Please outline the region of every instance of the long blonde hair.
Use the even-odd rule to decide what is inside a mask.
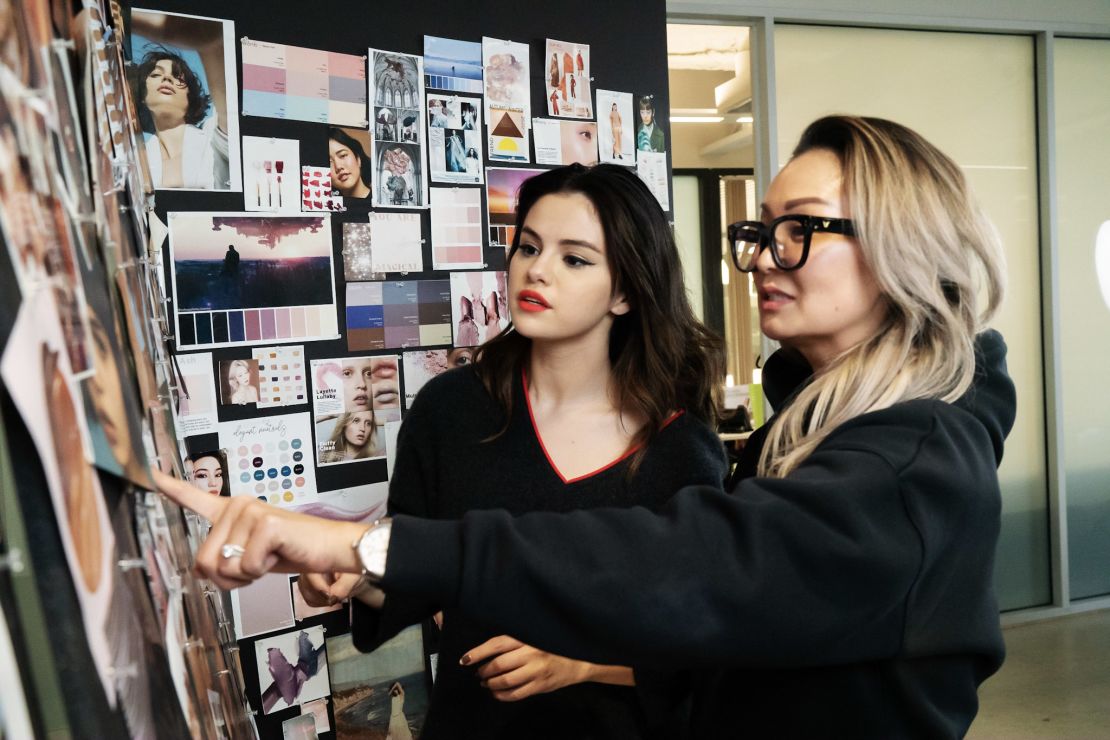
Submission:
[[[888,308],[884,324],[875,335],[842,353],[820,370],[773,422],[759,462],[759,474],[783,478],[798,466],[836,427],[857,416],[914,399],[956,400],[970,387],[975,369],[974,337],[1001,304],[1005,281],[1005,266],[999,236],[974,199],[958,165],[913,130],[883,119],[832,115],[813,122],[803,134],[793,157],[818,148],[833,152],[841,163],[844,192],[864,260],[875,276]]]

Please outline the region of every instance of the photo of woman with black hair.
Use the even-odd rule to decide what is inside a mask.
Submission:
[[[135,9],[132,14],[132,63],[130,70],[132,92],[145,141],[146,153],[154,186],[159,189],[229,190],[240,188],[237,110],[234,74],[229,81],[227,55],[230,22]]]
[[[230,496],[230,480],[225,450],[215,450],[190,454],[185,460],[185,472],[190,482],[197,488],[213,495]]]
[[[663,130],[658,124],[656,118],[656,112],[652,96],[641,96],[638,101],[639,121],[636,137],[636,148],[641,151],[661,153],[665,151],[665,136]]]
[[[370,197],[372,164],[365,150],[364,145],[348,132],[338,127],[329,127],[329,159],[332,187],[340,193],[344,198],[363,199]]]

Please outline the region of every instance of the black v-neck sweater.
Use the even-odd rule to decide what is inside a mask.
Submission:
[[[1000,666],[1004,651],[992,579],[1001,505],[997,468],[1015,413],[1015,391],[1005,369],[1006,346],[998,332],[986,332],[976,340],[976,377],[970,390],[958,401],[914,400],[856,417],[836,429],[786,478],[741,477],[727,494],[706,485],[678,492],[658,515],[645,509],[580,511],[562,515],[536,513],[514,518],[502,512],[471,512],[459,523],[395,517],[383,589],[452,605],[544,650],[597,662],[633,663],[639,686],[670,686],[677,701],[689,693],[693,721],[666,737],[743,737],[947,738],[963,736],[977,711],[977,686]],[[777,373],[769,361],[763,378],[770,399]],[[670,684],[653,680],[667,671]]]
[[[628,455],[592,473],[566,481],[549,458],[534,425],[521,376],[516,378],[511,419],[503,434],[504,415],[471,368],[462,368],[431,379],[420,391],[400,430],[389,500],[390,512],[437,519],[458,519],[475,510],[500,509],[511,515],[608,507],[660,507],[685,485],[721,486],[726,473],[726,458],[719,438],[707,424],[684,412],[673,417],[645,450],[638,471],[630,477]],[[440,638],[437,678],[422,738],[633,738],[645,735],[645,717],[638,707],[635,689],[590,683],[581,684],[516,702],[499,702],[479,683],[475,668],[457,664],[463,653],[504,632],[486,623],[480,610],[467,614],[448,605]],[[367,651],[411,621],[428,616],[432,603],[411,604],[393,595],[381,617],[357,603],[353,608],[352,633],[356,646]],[[630,566],[621,560],[610,563],[600,551],[590,569],[599,573]],[[558,548],[549,551],[546,565],[555,576],[566,553]],[[629,612],[624,619],[635,620],[640,616]]]

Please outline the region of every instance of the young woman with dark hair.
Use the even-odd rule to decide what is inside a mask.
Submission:
[[[508,295],[514,318],[510,328],[478,348],[474,365],[433,378],[419,393],[403,424],[390,489],[390,511],[447,519],[457,518],[474,509],[504,508],[516,514],[609,506],[661,506],[678,486],[698,482],[719,486],[727,469],[722,448],[714,432],[723,364],[720,341],[697,321],[688,303],[677,250],[662,212],[642,181],[624,168],[570,166],[528,179],[519,192],[518,227],[508,258]],[[437,679],[423,737],[639,737],[647,720],[638,707],[630,668],[581,662],[540,651],[494,631],[452,608],[443,613]],[[395,599],[382,616],[358,602],[352,628],[356,645],[368,650],[412,620],[412,606]],[[458,664],[463,653],[485,643],[512,665],[517,679],[510,689],[491,693],[472,669]],[[319,601],[341,597],[351,582],[326,585],[320,576],[306,576],[307,598]],[[496,292],[482,306],[489,315],[499,311]]]
[[[146,53],[132,78],[132,83],[140,124],[146,136],[147,155],[155,188],[226,189],[229,185],[228,140],[221,101],[215,101],[204,89],[198,76],[180,55],[166,48],[154,48]],[[210,80],[222,79],[223,68],[206,69]]]
[[[390,484],[390,512],[454,520],[476,509],[504,509],[514,514],[611,506],[659,508],[683,485],[722,486],[727,460],[714,430],[723,375],[722,342],[697,320],[689,304],[673,235],[654,197],[638,177],[623,167],[570,165],[526,180],[520,191],[516,234],[508,256],[508,296],[513,320],[508,329],[479,348],[474,364],[436,376],[421,389],[400,430],[396,461]],[[422,737],[640,737],[648,721],[638,702],[631,668],[582,662],[541,651],[491,629],[480,620],[448,606],[442,615],[437,680]],[[382,616],[356,600],[352,630],[355,644],[367,651],[404,626],[429,614],[424,606],[391,597]],[[492,693],[459,658],[481,644],[499,653],[512,685]],[[333,581],[320,575],[305,575],[305,598],[314,604],[343,598],[359,583],[356,576]],[[561,554],[553,552],[551,566],[557,569]],[[492,295],[486,310],[499,310]]]
[[[366,199],[371,196],[371,179],[372,166],[369,158],[360,142],[339,127],[329,127],[329,159],[332,187],[340,192],[344,198]]]

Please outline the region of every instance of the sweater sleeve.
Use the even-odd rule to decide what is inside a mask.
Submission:
[[[922,564],[922,542],[903,505],[896,471],[880,455],[861,449],[819,449],[786,479],[755,478],[742,481],[730,495],[703,485],[680,490],[659,515],[644,509],[578,511],[560,515],[533,513],[514,519],[501,511],[470,512],[462,522],[438,522],[398,516],[394,522],[384,589],[458,605],[527,642],[562,655],[604,663],[644,664],[676,668],[731,664],[787,667],[863,660],[893,655],[900,646],[906,596]]]
[[[434,454],[435,446],[426,442],[435,432],[428,412],[435,404],[418,394],[399,431],[397,442],[398,446],[389,487],[388,510],[391,515],[403,514],[425,517],[435,514],[432,503],[435,499],[433,471],[437,469],[435,461],[426,458]],[[408,626],[419,622],[435,613],[438,609],[430,600],[388,593],[382,610],[375,610],[356,599],[351,600],[351,630],[353,643],[360,651],[370,652]]]

